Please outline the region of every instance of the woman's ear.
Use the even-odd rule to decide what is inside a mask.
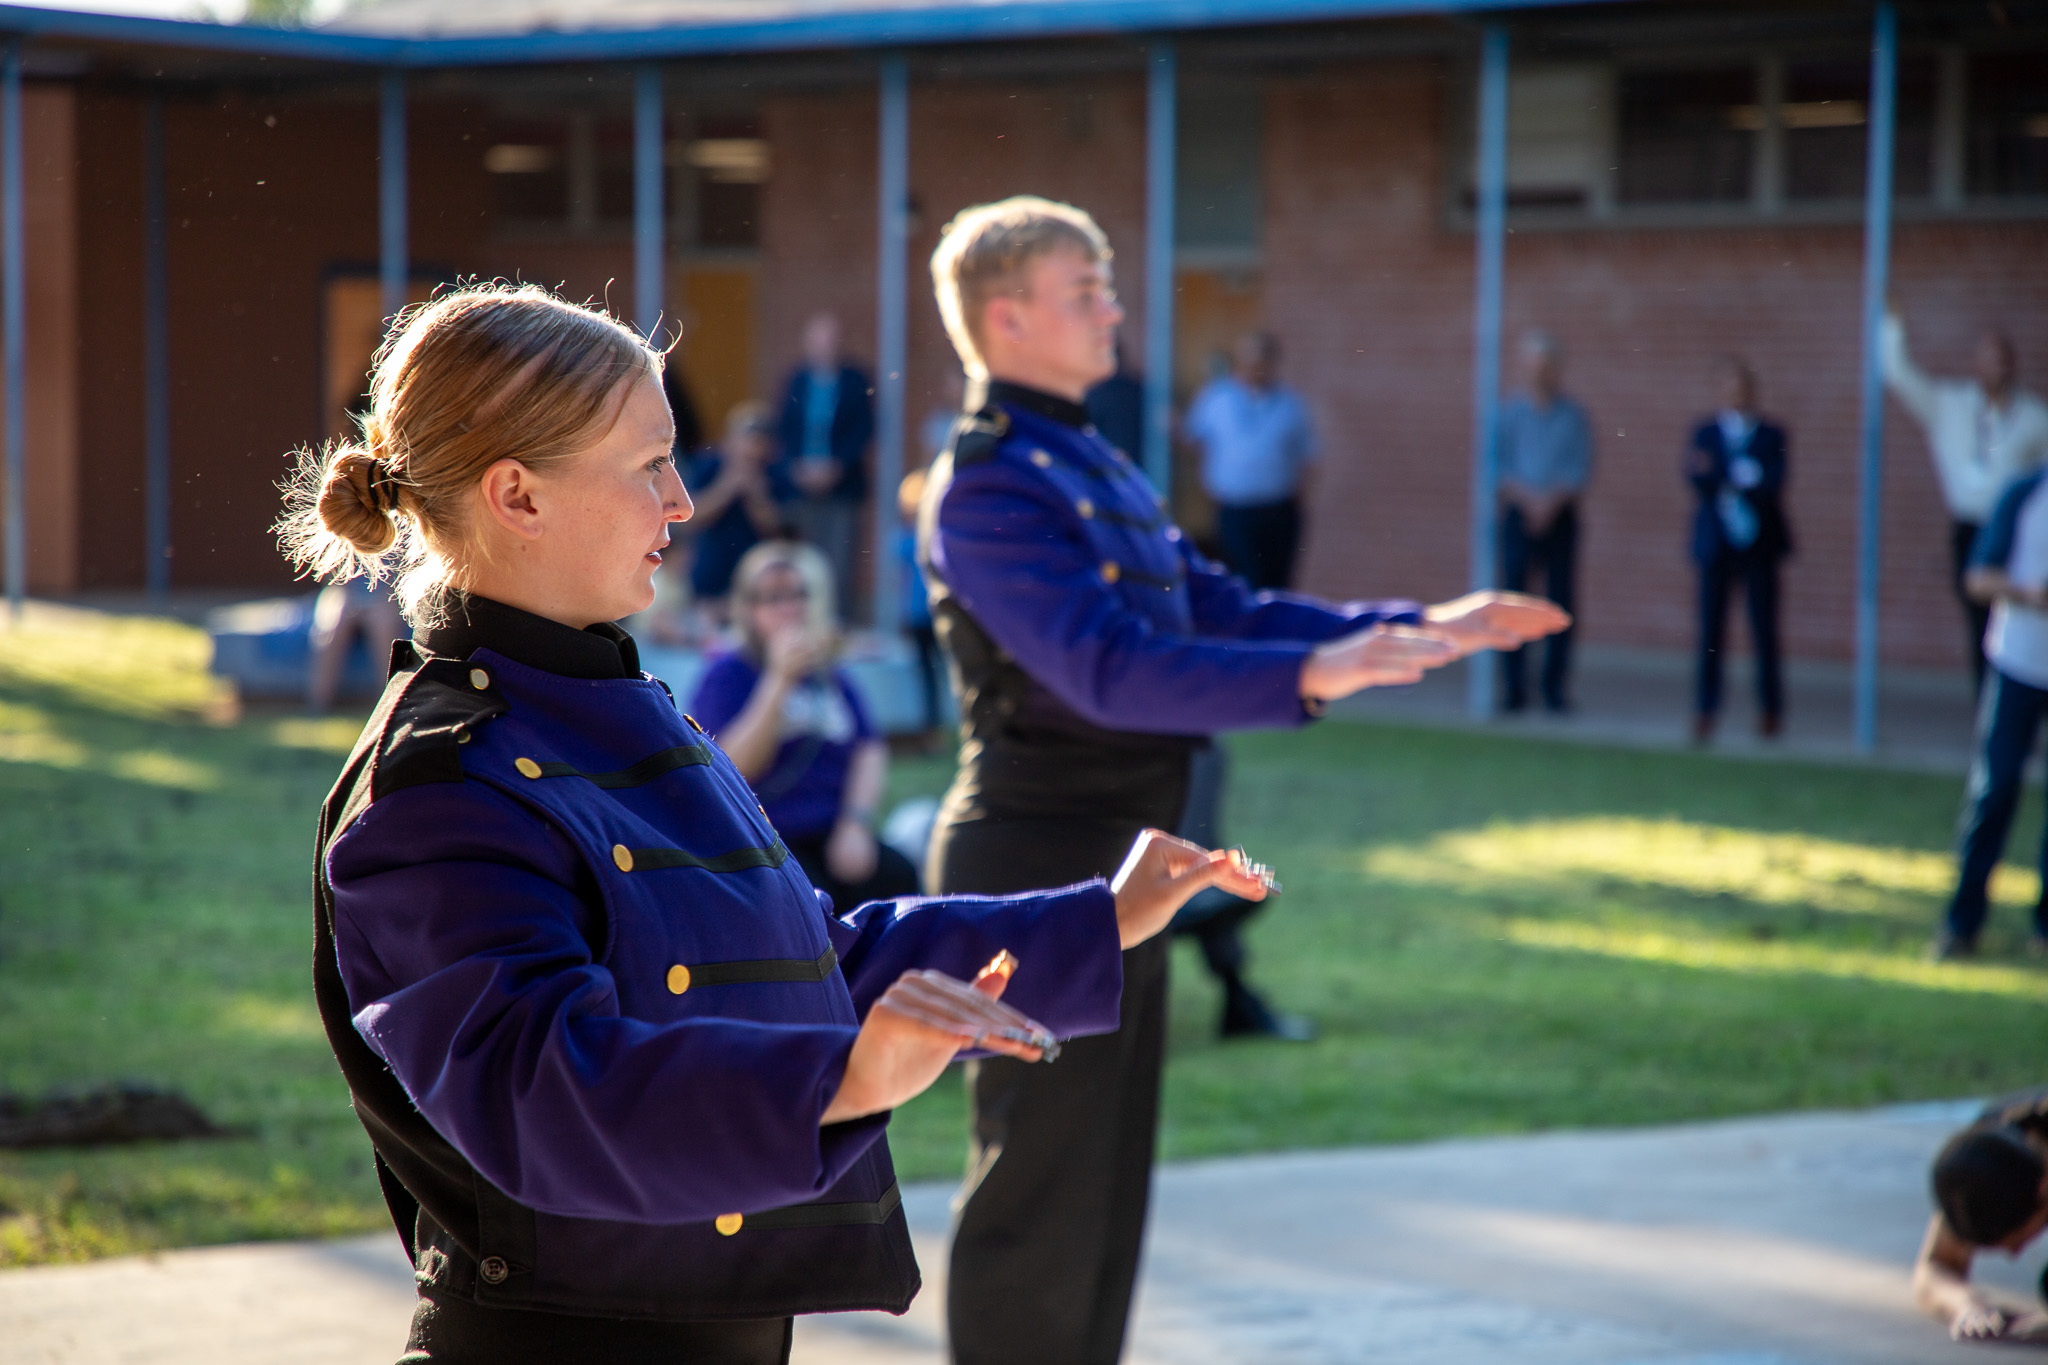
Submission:
[[[485,471],[478,489],[478,497],[489,521],[523,540],[537,540],[542,532],[542,511],[535,497],[538,481],[533,472],[517,460],[506,458],[496,462]]]

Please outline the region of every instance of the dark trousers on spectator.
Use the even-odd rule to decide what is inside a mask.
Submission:
[[[856,883],[845,882],[829,871],[825,858],[828,835],[809,839],[786,838],[785,842],[814,887],[832,898],[836,913],[843,913],[865,902],[920,894],[920,881],[916,867],[902,854],[888,844],[877,842],[877,867],[867,879]]]
[[[2017,681],[1994,668],[1989,671],[1979,702],[1974,756],[1959,831],[1959,877],[1946,917],[1947,934],[1964,943],[1975,942],[1988,913],[1988,881],[2001,856],[2021,794],[2024,771],[2041,721],[2048,712],[2048,692]],[[2034,915],[2034,933],[2048,936],[2048,905],[2037,904]],[[2042,855],[2044,886],[2048,886],[2048,832],[2044,832]]]
[[[1982,528],[1979,524],[1957,520],[1952,522],[1950,539],[1953,591],[1963,610],[1967,632],[1966,657],[1970,662],[1976,691],[1981,694],[1985,684],[1987,666],[1983,643],[1989,619],[1989,606],[1972,600],[1965,590],[1964,582],[1975,541]]]
[[[1301,534],[1302,522],[1299,501],[1291,497],[1280,501],[1219,506],[1218,532],[1227,566],[1256,590],[1285,589],[1291,586]]]
[[[1565,503],[1542,534],[1532,532],[1520,507],[1509,504],[1500,514],[1498,543],[1501,587],[1513,591],[1529,591],[1531,577],[1541,578],[1536,591],[1569,612],[1574,610],[1576,546],[1579,532],[1576,504]],[[1555,711],[1565,709],[1573,627],[1551,636],[1545,644],[1540,686],[1544,704]],[[1521,709],[1527,702],[1526,667],[1530,646],[1501,654],[1503,702],[1508,710]]]
[[[941,723],[940,690],[946,667],[931,623],[927,621],[906,628],[916,652],[921,691],[921,729],[936,729]]]
[[[1776,556],[1725,551],[1700,569],[1698,654],[1696,674],[1696,715],[1716,716],[1721,702],[1728,607],[1733,588],[1740,584],[1746,601],[1755,664],[1758,707],[1763,717],[1781,717],[1784,709],[1779,631],[1779,562]]]

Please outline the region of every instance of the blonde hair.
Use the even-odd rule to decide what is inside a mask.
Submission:
[[[1022,195],[962,210],[946,227],[929,263],[937,302],[945,328],[970,380],[986,380],[981,331],[986,303],[1001,290],[1022,291],[1029,262],[1057,251],[1078,249],[1093,261],[1108,262],[1113,254],[1105,234],[1084,209],[1034,196]]]
[[[370,412],[358,419],[359,436],[297,451],[294,473],[281,485],[286,509],[274,527],[281,548],[301,574],[329,581],[399,577],[399,598],[408,620],[424,625],[433,591],[444,583],[463,587],[469,558],[477,550],[471,496],[488,467],[506,457],[542,472],[589,447],[617,415],[616,395],[634,378],[661,379],[663,356],[602,311],[569,303],[539,286],[498,283],[458,288],[403,313],[373,358]]]
[[[817,634],[830,635],[838,630],[835,591],[831,566],[819,549],[801,542],[771,539],[751,547],[738,561],[731,581],[732,617],[744,638],[748,651],[759,657],[766,644],[754,634],[749,609],[753,593],[761,578],[778,569],[788,569],[797,575],[807,591],[807,627]]]

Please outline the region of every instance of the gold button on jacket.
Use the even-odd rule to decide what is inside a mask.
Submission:
[[[631,872],[634,864],[631,851],[622,844],[615,844],[612,849],[612,859],[621,872]]]
[[[717,1217],[714,1221],[714,1226],[719,1233],[726,1236],[731,1236],[741,1229],[744,1221],[743,1215],[739,1213],[729,1213]]]
[[[541,769],[539,764],[530,758],[522,756],[515,759],[515,767],[519,773],[530,779],[538,779],[541,775]]]
[[[690,969],[684,964],[675,964],[668,970],[666,981],[667,987],[672,994],[681,995],[689,989],[691,978]]]
[[[469,673],[469,679],[474,688],[481,690],[487,689],[490,685],[491,680],[489,674],[483,668],[473,668]]]

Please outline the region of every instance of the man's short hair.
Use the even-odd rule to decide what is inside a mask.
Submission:
[[[1970,1128],[1950,1139],[1935,1160],[1932,1176],[1934,1194],[1944,1220],[1957,1237],[1975,1246],[1993,1246],[2005,1240],[2037,1214],[2043,1206],[2042,1187],[2045,1173],[2043,1157],[2017,1128],[2009,1126]]]
[[[1105,234],[1085,210],[1035,196],[1022,195],[965,209],[947,225],[930,261],[936,298],[946,330],[969,377],[986,378],[981,333],[985,304],[1000,291],[1022,289],[1030,261],[1060,250],[1079,250],[1092,261],[1107,261],[1113,255]]]

